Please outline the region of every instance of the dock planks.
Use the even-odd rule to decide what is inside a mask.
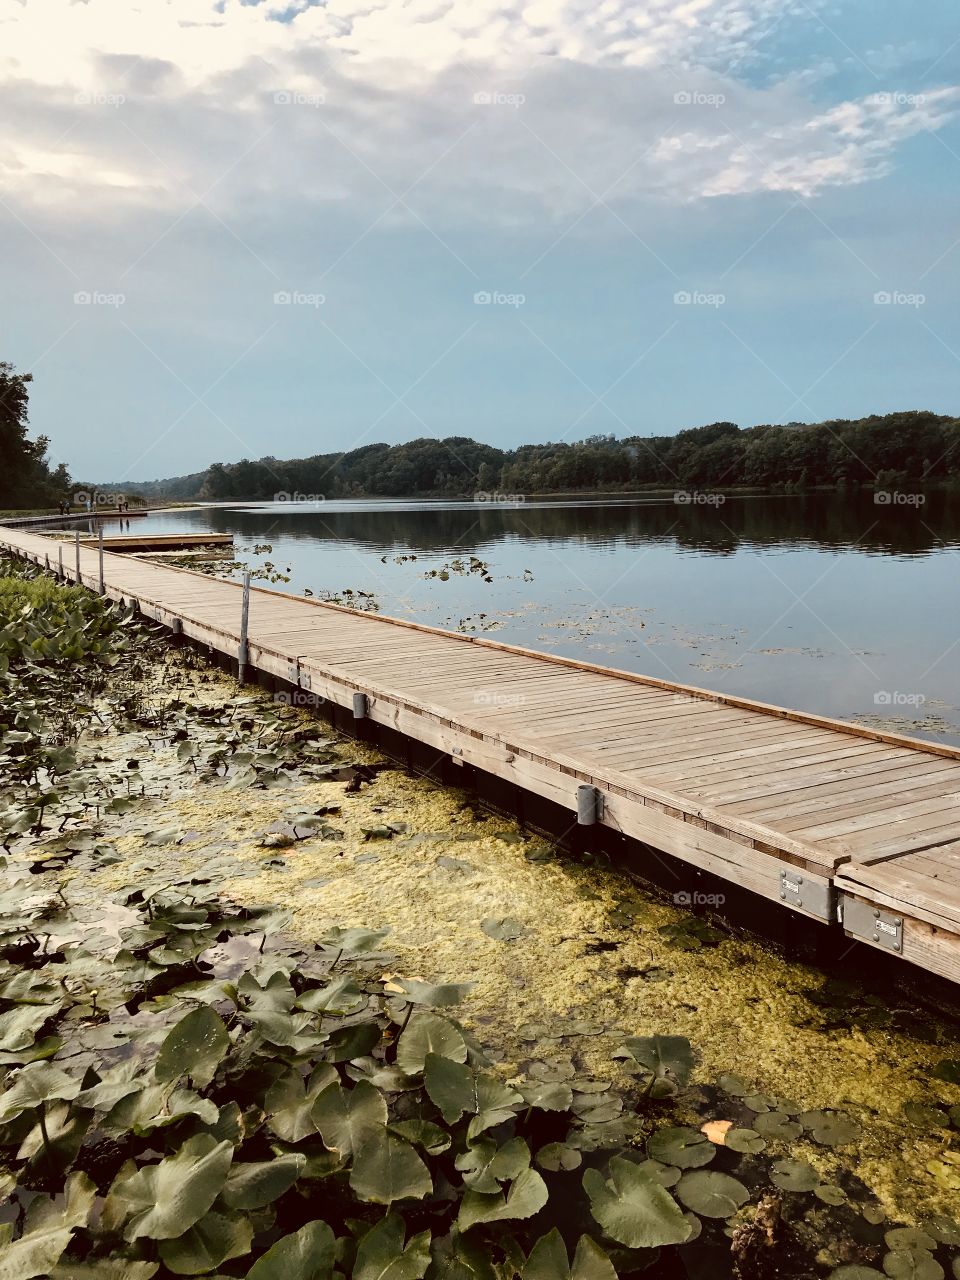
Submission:
[[[356,691],[366,694],[368,718],[567,808],[575,824],[578,787],[593,786],[603,795],[603,823],[648,846],[749,889],[798,913],[844,928],[855,938],[960,982],[960,749],[567,659],[254,587],[250,599],[248,664],[348,708]],[[239,650],[241,585],[108,552],[103,554],[106,594],[137,603],[146,614],[231,657]],[[43,565],[57,544],[28,531],[2,529],[2,545]],[[99,577],[97,550],[81,547],[81,580],[96,590]],[[64,570],[74,578],[74,548],[64,548]]]

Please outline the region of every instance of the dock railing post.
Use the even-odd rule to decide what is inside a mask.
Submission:
[[[238,654],[238,680],[242,685],[245,681],[248,653],[248,631],[250,588],[250,573],[246,572],[243,576],[243,588],[241,618],[240,638]]]
[[[62,542],[58,544],[58,576],[61,581],[64,580],[65,575],[64,571],[63,554],[63,545]]]
[[[77,585],[81,585],[80,556],[80,534],[79,529],[75,531],[75,553],[76,575],[76,581]]]
[[[99,566],[99,594],[105,595],[104,566],[103,526],[101,523],[98,528],[98,544]]]

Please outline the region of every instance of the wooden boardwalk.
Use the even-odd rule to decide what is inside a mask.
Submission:
[[[248,665],[349,709],[362,693],[361,713],[444,754],[520,786],[585,817],[599,798],[599,820],[617,831],[932,971],[960,982],[960,748],[941,745],[422,626],[254,587],[250,595]],[[242,587],[197,573],[105,553],[104,578],[107,595],[137,603],[146,615],[228,655],[238,654]],[[57,567],[57,543],[31,532],[2,529],[0,546]],[[80,552],[81,580],[98,589],[98,552],[85,545]],[[74,579],[74,547],[66,545],[63,568]]]

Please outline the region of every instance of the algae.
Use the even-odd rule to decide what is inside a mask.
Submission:
[[[639,886],[623,868],[573,861],[504,819],[478,812],[467,795],[388,766],[355,788],[334,777],[309,777],[294,769],[277,787],[232,789],[229,778],[191,773],[179,758],[177,744],[130,727],[108,727],[81,747],[103,760],[137,759],[147,796],[124,814],[104,814],[99,825],[117,860],[85,876],[85,892],[110,893],[143,879],[210,867],[219,889],[241,904],[277,903],[291,912],[291,933],[308,944],[333,925],[391,928],[390,943],[403,977],[474,984],[461,1010],[465,1022],[493,1052],[508,1079],[527,1073],[532,1063],[553,1059],[622,1085],[627,1080],[613,1055],[628,1034],[687,1035],[700,1054],[688,1119],[752,1127],[751,1107],[789,1099],[796,1110],[840,1108],[861,1124],[857,1145],[826,1149],[807,1140],[768,1138],[768,1154],[805,1159],[830,1183],[857,1178],[891,1217],[911,1224],[934,1212],[956,1212],[950,1131],[909,1124],[902,1109],[910,1100],[947,1106],[960,1102],[960,1086],[931,1079],[936,1061],[960,1057],[958,1028],[921,1020],[904,1030],[884,1018],[837,1017],[813,997],[825,984],[822,971],[782,957],[766,943],[724,935],[717,945],[685,950],[660,929],[683,922],[683,913]],[[150,677],[145,703],[175,699],[196,711],[233,704],[232,723],[260,735],[260,716],[282,714],[286,725],[322,735],[316,718],[198,667],[186,651],[174,651]],[[297,816],[334,809],[327,830],[281,847],[263,847],[266,834],[296,827]],[[342,764],[382,764],[379,754],[342,738],[332,748]],[[758,1096],[741,1097],[710,1087],[722,1073],[739,1072]],[[484,932],[483,921],[505,919],[519,923],[520,935],[505,941]],[[198,714],[189,732],[199,740],[217,737]]]

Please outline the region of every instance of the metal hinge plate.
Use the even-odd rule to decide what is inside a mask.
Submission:
[[[834,903],[834,890],[829,882],[809,875],[795,868],[781,868],[779,875],[779,897],[787,905],[823,920],[832,922],[835,918]]]
[[[287,672],[287,679],[290,684],[307,690],[311,690],[311,679],[309,675],[301,671],[298,664],[288,665]]]
[[[900,954],[903,950],[903,917],[897,914],[874,906],[855,897],[844,895],[842,902],[842,915],[843,927],[848,934]]]

